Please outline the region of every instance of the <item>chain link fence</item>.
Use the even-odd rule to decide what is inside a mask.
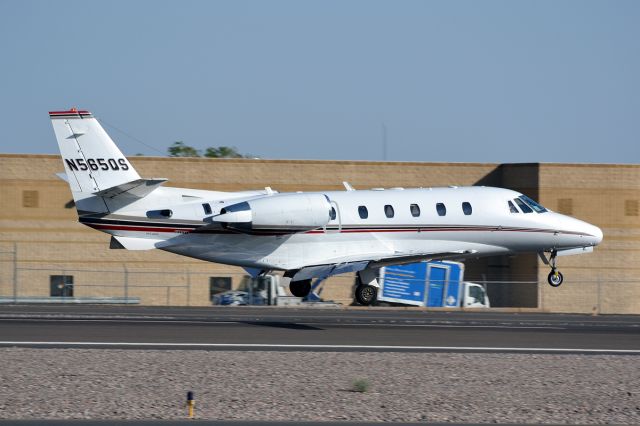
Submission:
[[[129,304],[175,306],[205,306],[211,304],[212,297],[216,294],[239,287],[249,276],[242,272],[222,273],[201,271],[142,268],[133,268],[125,263],[104,268],[85,268],[62,266],[38,266],[20,263],[15,249],[0,251],[0,303],[72,303]]]
[[[135,268],[124,263],[107,267],[89,268],[25,264],[19,261],[17,245],[0,248],[0,304],[19,303],[58,303],[125,304],[165,306],[210,306],[219,294],[235,290],[245,290],[250,277],[240,270],[231,273],[152,268]],[[569,278],[559,288],[552,288],[544,281],[519,280],[511,281],[476,279],[470,277],[466,279],[485,287],[492,308],[526,308],[547,312],[567,312],[601,314],[640,314],[640,280],[626,280],[591,277],[587,279]],[[324,300],[331,300],[344,305],[353,304],[354,276],[344,274],[324,281],[319,292]]]

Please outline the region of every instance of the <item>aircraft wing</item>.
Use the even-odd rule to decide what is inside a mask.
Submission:
[[[330,276],[350,272],[357,272],[367,268],[377,269],[386,266],[414,263],[422,261],[437,260],[456,259],[463,258],[475,252],[475,250],[461,250],[454,251],[427,253],[407,253],[397,252],[392,255],[378,256],[373,256],[369,259],[361,260],[346,261],[338,263],[308,266],[300,269],[293,275],[292,280],[295,281],[317,278],[326,278]]]

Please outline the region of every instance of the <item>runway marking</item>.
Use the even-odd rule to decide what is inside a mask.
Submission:
[[[341,345],[319,344],[271,344],[249,343],[166,343],[144,342],[61,342],[15,341],[0,341],[0,346],[68,346],[91,347],[117,347],[174,348],[190,347],[195,348],[245,348],[268,349],[333,349],[342,350],[346,349],[353,350],[406,350],[429,351],[460,351],[483,352],[530,352],[539,353],[543,352],[556,353],[623,354],[640,355],[640,350],[626,349],[601,349],[579,348],[540,348],[518,347],[477,347],[455,346],[404,346],[382,345]]]

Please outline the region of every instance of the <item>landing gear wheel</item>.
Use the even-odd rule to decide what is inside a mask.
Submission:
[[[548,278],[548,283],[553,287],[559,287],[563,282],[563,274],[558,271],[554,269],[549,273]]]
[[[290,282],[289,287],[290,291],[294,297],[306,297],[310,293],[311,289],[311,280],[302,280],[300,281],[294,281]]]
[[[368,306],[372,304],[376,301],[377,297],[377,293],[378,289],[376,287],[369,285],[357,285],[355,292],[355,298],[358,303],[364,306]]]

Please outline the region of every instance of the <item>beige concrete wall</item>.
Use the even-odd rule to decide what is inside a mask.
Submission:
[[[0,155],[0,194],[4,207],[0,212],[0,243],[7,247],[0,255],[0,295],[13,294],[11,246],[17,242],[18,260],[19,294],[25,296],[47,296],[49,292],[49,276],[74,272],[75,295],[124,296],[124,267],[129,270],[128,296],[140,296],[143,304],[184,304],[209,305],[209,276],[230,276],[237,287],[245,271],[238,268],[204,262],[155,250],[138,252],[108,249],[109,236],[78,224],[67,184],[54,175],[64,169],[60,157],[55,155]],[[131,157],[131,162],[142,176],[169,178],[171,186],[228,191],[259,189],[269,186],[278,191],[310,191],[320,189],[343,189],[341,181],[346,180],[358,188],[414,186],[472,185],[492,171],[494,165],[464,163],[456,164],[455,174],[447,164],[431,163],[396,163],[229,159]],[[351,304],[353,275],[331,278],[324,285],[323,298]],[[22,201],[33,202],[32,192],[23,201],[24,191],[37,191],[37,206],[24,207]],[[81,271],[89,269],[96,272]]]
[[[572,206],[571,211],[564,211],[575,217],[597,225],[603,230],[604,236],[602,244],[596,248],[592,254],[559,257],[559,266],[565,277],[565,283],[557,290],[544,285],[541,289],[543,308],[556,311],[577,312],[590,312],[594,310],[604,313],[640,313],[640,215],[625,214],[625,201],[630,200],[637,202],[640,198],[640,165],[576,165],[542,164],[540,168],[540,199],[543,204],[556,211]],[[546,280],[548,268],[540,263],[540,281]]]
[[[599,303],[601,312],[640,312],[637,302],[640,293],[640,225],[638,216],[625,216],[625,201],[639,199],[640,166],[598,165],[515,164],[503,165],[463,163],[382,163],[377,162],[221,159],[193,159],[133,157],[131,161],[142,176],[170,178],[169,186],[231,191],[262,188],[268,186],[281,191],[341,189],[343,179],[358,188],[385,187],[420,187],[481,184],[506,187],[522,191],[556,211],[560,200],[572,199],[573,215],[601,226],[605,234],[605,241],[594,254],[561,258],[559,263],[567,281],[560,289],[551,289],[545,284],[538,289],[534,282],[546,283],[547,268],[534,255],[481,259],[467,263],[467,277],[479,281],[508,280],[522,282],[513,286],[495,285],[490,289],[501,306],[537,306],[540,293],[542,308],[556,311],[589,312]],[[10,295],[13,290],[13,245],[17,244],[19,289],[22,295],[49,295],[49,275],[73,272],[77,295],[124,295],[124,267],[128,270],[128,295],[141,297],[143,304],[209,305],[209,276],[231,276],[236,287],[245,273],[238,268],[208,263],[155,250],[138,252],[108,249],[109,236],[78,224],[75,208],[68,204],[71,199],[67,184],[54,176],[64,168],[58,155],[0,155],[0,295]],[[327,280],[322,297],[349,304],[352,298],[353,275],[345,275]]]

